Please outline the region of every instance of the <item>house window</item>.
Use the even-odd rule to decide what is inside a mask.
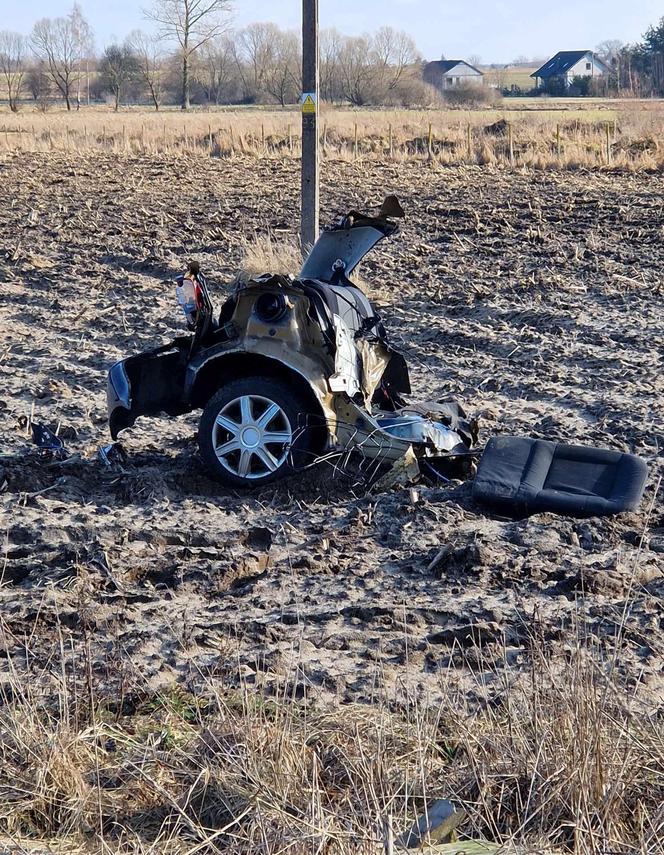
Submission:
[[[591,64],[590,62],[586,62],[586,70],[591,70]]]

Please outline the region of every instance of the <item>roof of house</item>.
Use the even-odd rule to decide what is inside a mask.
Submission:
[[[532,74],[530,76],[534,78],[547,78],[561,76],[565,74],[575,65],[586,56],[590,54],[596,62],[608,70],[607,65],[597,57],[589,50],[583,50],[581,51],[560,51],[551,58]]]
[[[483,76],[483,72],[466,62],[467,61],[456,59],[458,60],[438,60],[427,63],[428,66],[435,66],[444,74],[448,72],[453,68],[460,64],[466,65],[477,73]]]

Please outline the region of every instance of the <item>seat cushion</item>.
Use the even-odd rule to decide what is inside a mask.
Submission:
[[[497,436],[490,440],[481,459],[473,486],[473,499],[497,512],[513,516],[525,516],[536,513],[549,512],[577,517],[604,516],[637,509],[642,498],[647,478],[647,465],[636,456],[620,452],[510,436]]]

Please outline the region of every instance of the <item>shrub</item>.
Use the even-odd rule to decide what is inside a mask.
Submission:
[[[493,105],[500,101],[501,97],[500,93],[496,90],[484,85],[468,84],[463,84],[445,90],[443,94],[444,101],[451,106],[476,106]]]
[[[438,100],[438,93],[433,87],[417,77],[411,76],[401,78],[392,91],[393,106],[412,107],[426,107],[435,104]]]

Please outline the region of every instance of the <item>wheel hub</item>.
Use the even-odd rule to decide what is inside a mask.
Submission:
[[[248,427],[242,430],[241,435],[241,443],[247,448],[255,448],[260,444],[261,435],[258,429],[252,426],[253,427]]]

